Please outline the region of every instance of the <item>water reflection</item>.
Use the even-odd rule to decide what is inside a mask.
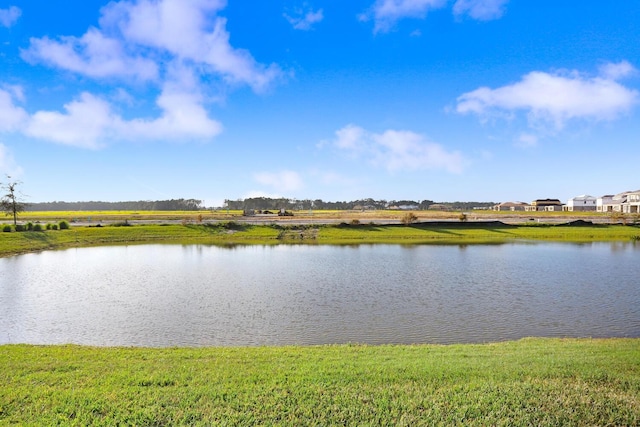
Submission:
[[[577,245],[530,243],[526,244],[419,246],[383,245],[342,246],[302,245],[250,246],[165,245],[123,246],[74,249],[0,259],[0,343],[75,343],[97,345],[171,346],[315,344],[357,342],[374,344],[389,343],[438,343],[494,341],[531,336],[640,336],[639,245],[620,243],[594,243]]]

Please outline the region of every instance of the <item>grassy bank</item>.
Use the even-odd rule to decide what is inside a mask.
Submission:
[[[613,425],[638,425],[640,421],[640,339],[583,340],[526,339],[515,342],[481,345],[421,346],[349,346],[171,349],[95,348],[68,346],[0,346],[0,425],[273,425]]]
[[[428,222],[409,226],[368,224],[364,225],[315,225],[311,226],[245,225],[231,221],[207,224],[183,224],[88,227],[75,226],[68,230],[50,230],[38,232],[18,232],[0,233],[0,257],[52,249],[98,245],[149,243],[194,243],[227,245],[232,244],[268,244],[291,243],[330,244],[356,244],[379,243],[416,244],[438,243],[449,244],[496,243],[518,240],[541,240],[575,242],[608,241],[640,241],[640,226],[609,225],[573,226],[563,225],[533,225],[511,226],[497,222],[485,223]]]

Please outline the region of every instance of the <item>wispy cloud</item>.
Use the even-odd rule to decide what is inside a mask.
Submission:
[[[312,29],[313,25],[320,22],[324,19],[323,9],[319,9],[316,11],[306,5],[302,8],[297,8],[292,11],[283,13],[283,15],[288,22],[292,25],[294,29],[307,31]]]
[[[296,171],[285,170],[277,172],[262,172],[254,174],[254,179],[260,184],[271,188],[275,191],[283,194],[293,192],[299,190],[305,186],[302,178]]]
[[[370,132],[358,126],[351,124],[336,131],[336,137],[333,142],[335,147],[348,153],[357,158],[362,158],[375,165],[386,169],[390,171],[415,170],[442,169],[452,173],[460,173],[464,168],[466,162],[461,153],[457,151],[448,151],[442,146],[429,140],[423,135],[404,130],[387,130],[381,133]]]
[[[386,32],[392,29],[399,20],[406,18],[424,18],[429,10],[443,8],[446,4],[448,0],[377,0],[373,5],[370,10],[360,15],[358,19],[363,20],[373,19],[374,23],[374,33],[382,32]]]
[[[576,71],[547,73],[538,71],[530,72],[515,83],[497,88],[481,87],[473,91],[465,93],[458,97],[456,109],[458,113],[473,113],[485,119],[506,114],[512,115],[522,111],[527,113],[529,125],[535,128],[550,122],[556,130],[562,129],[568,121],[575,119],[602,121],[603,120],[612,120],[627,112],[638,102],[639,92],[624,86],[615,80],[634,69],[625,63],[603,65],[600,75],[593,77],[586,76]]]
[[[20,130],[28,117],[27,112],[22,108],[15,105],[14,100],[15,99],[21,100],[23,96],[20,88],[15,88],[0,89],[0,131],[8,132]]]
[[[60,41],[52,40],[47,37],[31,39],[29,48],[22,51],[22,58],[31,63],[40,63],[95,78],[127,78],[131,77],[143,81],[158,79],[159,68],[155,61],[139,56],[131,56],[125,50],[122,40],[108,37],[95,28],[91,28],[81,37],[62,37]]]
[[[600,66],[600,74],[604,77],[608,79],[614,80],[618,80],[632,75],[637,74],[638,70],[634,67],[627,61],[623,61],[616,63],[606,63]]]
[[[376,0],[372,7],[357,17],[362,21],[374,20],[374,33],[391,31],[400,20],[408,18],[424,19],[430,11],[445,8],[451,3],[447,0]],[[456,16],[462,16],[467,15],[473,19],[486,21],[500,18],[504,13],[505,7],[509,0],[458,0],[454,3],[452,12]]]
[[[453,7],[453,11],[454,15],[459,16],[467,15],[472,18],[477,20],[486,21],[501,18],[505,11],[505,7],[509,0],[457,0]]]
[[[7,9],[0,9],[0,26],[9,28],[10,27],[17,22],[22,13],[21,9],[15,6],[12,6]]]
[[[516,146],[522,148],[528,148],[537,146],[538,142],[538,137],[535,135],[528,133],[522,133],[517,139],[515,143]]]
[[[3,179],[5,175],[16,176],[21,175],[23,171],[21,167],[17,164],[12,154],[8,148],[0,142],[0,175]]]

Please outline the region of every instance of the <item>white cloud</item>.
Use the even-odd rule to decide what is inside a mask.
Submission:
[[[234,48],[229,43],[230,36],[226,29],[226,19],[214,15],[226,6],[226,2],[221,0],[163,0],[157,1],[141,0],[137,2],[123,1],[111,3],[102,9],[103,15],[101,22],[102,26],[118,28],[129,43],[169,53],[179,59],[192,61],[206,67],[208,71],[221,75],[227,82],[247,84],[257,91],[265,90],[273,81],[281,77],[283,73],[277,65],[273,64],[267,66],[257,62],[248,51]]]
[[[422,135],[410,131],[400,130],[388,130],[382,133],[373,133],[354,125],[348,125],[336,132],[335,147],[366,159],[375,165],[383,167],[390,171],[409,170],[442,169],[452,173],[460,173],[464,168],[466,162],[459,151],[448,152],[443,146],[432,142]]]
[[[273,173],[269,172],[256,173],[253,178],[260,184],[274,188],[277,191],[285,193],[295,191],[303,188],[304,184],[302,179],[298,173],[293,171],[285,170],[283,171]]]
[[[30,39],[30,47],[21,53],[22,57],[29,62],[34,63],[41,62],[49,65],[95,78],[114,77],[132,77],[143,81],[154,80],[158,77],[158,65],[153,61],[139,56],[137,57],[129,56],[125,51],[121,41],[116,39],[107,37],[97,29],[91,27],[81,38],[71,37],[62,37],[60,41],[55,41],[45,37],[38,39],[34,38]]]
[[[18,20],[22,13],[21,9],[15,6],[12,6],[7,9],[0,9],[0,26],[9,28]]]
[[[125,83],[146,82],[145,91],[151,86],[159,92],[155,102],[161,114],[156,117],[141,117],[125,120],[102,98],[86,93],[63,107],[63,111],[38,111],[30,120],[25,133],[31,136],[79,147],[98,148],[113,139],[159,139],[163,140],[206,139],[218,135],[222,130],[221,124],[208,116],[206,103],[220,98],[228,85],[247,85],[257,92],[264,91],[285,74],[276,64],[265,65],[256,61],[248,51],[232,47],[225,19],[216,14],[226,7],[226,0],[123,0],[110,2],[102,8],[99,27],[90,27],[81,37],[31,38],[29,47],[21,52],[22,57],[32,63],[39,63],[97,79],[120,79]],[[112,98],[123,107],[132,107],[134,96],[120,87]],[[22,111],[4,102],[0,93],[0,107],[17,114]],[[13,116],[0,117],[0,127]],[[140,85],[134,84],[133,89],[139,89]]]
[[[313,25],[317,23],[322,21],[324,18],[322,9],[315,11],[311,9],[294,9],[292,16],[286,13],[283,15],[288,22],[292,25],[294,29],[306,31],[312,29]]]
[[[484,21],[501,18],[504,13],[505,7],[509,0],[457,0],[453,7],[453,13],[457,16],[468,14],[471,18]]]
[[[133,139],[137,137],[162,140],[171,139],[202,139],[213,138],[222,132],[222,125],[218,122],[209,118],[206,111],[202,105],[199,95],[190,93],[166,91],[162,93],[157,100],[157,104],[163,111],[161,117],[151,120],[137,119],[127,122],[118,123],[119,133],[123,139]]]
[[[395,24],[400,20],[404,18],[424,18],[429,10],[443,8],[446,4],[448,0],[377,0],[374,4],[369,12],[360,16],[360,20],[367,20],[373,17],[374,23],[374,32],[386,32],[392,29]]]
[[[101,142],[120,119],[112,113],[109,103],[86,92],[81,94],[80,98],[64,105],[65,113],[50,111],[38,111],[31,118],[25,133],[30,136],[68,145],[86,148],[100,148]]]
[[[535,127],[550,122],[558,129],[562,129],[567,121],[574,119],[599,120],[612,120],[631,109],[638,101],[638,91],[624,87],[611,77],[611,70],[606,67],[610,74],[594,77],[586,77],[575,71],[568,73],[549,73],[534,71],[524,76],[519,82],[494,89],[482,87],[462,95],[457,99],[457,113],[474,113],[484,118],[497,114],[513,114],[519,111],[527,111],[530,125]]]
[[[0,173],[4,179],[4,175],[14,176],[22,174],[22,169],[16,162],[9,149],[4,145],[0,142]]]
[[[7,87],[8,90],[0,89],[0,131],[12,131],[19,130],[27,119],[28,115],[22,107],[17,107],[14,103],[14,98],[18,98],[19,100],[23,100],[22,90],[18,87]]]
[[[62,37],[57,41],[46,38],[31,38],[29,48],[23,51],[22,56],[31,62],[40,62],[95,78],[132,76],[142,80],[156,79],[163,64],[177,60],[194,62],[194,69],[203,69],[203,74],[216,74],[228,83],[249,85],[256,91],[263,91],[275,80],[284,76],[282,71],[276,64],[266,65],[258,63],[247,50],[233,48],[230,44],[225,19],[215,14],[226,6],[225,0],[163,0],[157,1],[141,0],[136,2],[129,1],[111,2],[102,9],[101,28],[91,28],[81,37]],[[142,50],[148,57],[133,54]],[[319,19],[312,14],[310,19]]]
[[[135,119],[127,121],[112,111],[111,105],[104,100],[89,93],[83,93],[78,100],[74,100],[64,106],[65,113],[53,111],[39,111],[32,116],[25,131],[27,135],[41,139],[77,147],[94,149],[101,148],[109,139],[130,140],[146,139],[163,140],[206,139],[215,137],[221,132],[222,126],[216,121],[209,119],[205,110],[200,104],[197,95],[186,93],[174,92],[170,87],[159,96],[156,102],[162,111],[161,116],[155,119]]]

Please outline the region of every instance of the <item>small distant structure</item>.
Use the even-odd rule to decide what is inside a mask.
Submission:
[[[429,205],[428,210],[443,211],[448,211],[451,209],[449,205],[445,204],[436,203]]]
[[[597,198],[589,195],[580,195],[568,200],[567,204],[563,208],[564,211],[571,211],[569,212],[578,211],[597,211]]]
[[[389,206],[388,209],[393,210],[401,210],[405,211],[418,210],[420,206],[416,205],[391,205],[393,206]]]
[[[525,211],[545,211],[547,212],[562,211],[563,203],[558,199],[550,199],[537,199],[532,201],[530,205],[526,206]]]
[[[492,210],[497,211],[525,211],[527,206],[530,206],[526,203],[522,202],[504,202],[493,206]]]

